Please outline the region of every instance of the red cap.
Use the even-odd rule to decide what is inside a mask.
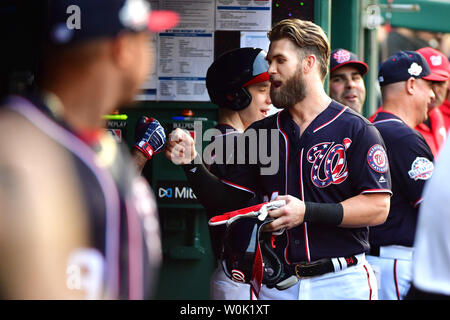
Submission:
[[[450,64],[448,58],[441,52],[433,48],[429,47],[425,47],[416,51],[419,53],[425,58],[430,68],[431,74],[427,76],[423,77],[423,79],[433,81],[447,81],[450,77]]]

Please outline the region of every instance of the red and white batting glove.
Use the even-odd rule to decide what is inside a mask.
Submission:
[[[155,119],[142,116],[138,121],[135,132],[135,142],[134,148],[140,150],[149,160],[155,154],[161,151],[166,141],[166,136],[164,130],[160,123]]]

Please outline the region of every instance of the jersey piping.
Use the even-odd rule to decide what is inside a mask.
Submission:
[[[13,97],[10,109],[18,113],[35,125],[39,124],[38,126],[45,134],[58,143],[64,146],[71,146],[71,151],[91,170],[104,191],[104,195],[106,212],[106,260],[109,267],[106,271],[107,273],[106,280],[107,288],[106,292],[111,295],[111,298],[119,298],[119,278],[120,219],[120,202],[118,192],[113,182],[113,178],[104,172],[98,170],[95,163],[93,151],[84,144],[76,136],[52,122],[43,114],[35,108],[31,106],[27,100],[19,97]]]

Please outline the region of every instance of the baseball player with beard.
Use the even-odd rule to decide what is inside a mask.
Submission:
[[[383,140],[373,125],[351,109],[332,100],[325,93],[323,83],[327,73],[330,51],[328,39],[323,30],[314,23],[297,19],[287,19],[276,24],[268,35],[271,42],[267,57],[271,84],[270,96],[275,107],[285,109],[277,114],[254,123],[245,131],[254,130],[258,140],[254,145],[247,144],[246,163],[233,165],[226,171],[229,180],[222,182],[208,175],[197,154],[191,137],[179,129],[171,133],[165,155],[177,163],[184,164],[185,172],[198,198],[221,205],[231,201],[242,206],[253,197],[266,197],[272,200],[285,200],[286,205],[268,213],[275,220],[267,225],[266,232],[287,229],[288,239],[281,256],[296,281],[284,290],[261,288],[259,299],[377,299],[377,286],[373,272],[364,255],[369,250],[368,237],[368,226],[382,224],[387,217],[391,196],[389,167]],[[262,169],[269,165],[258,158],[255,164],[249,162],[249,157],[260,154],[259,146],[267,146],[267,150],[275,150],[272,141],[264,141],[262,133],[270,128],[279,133],[278,139],[274,142],[280,149],[277,159],[279,166],[274,175],[261,175]]]

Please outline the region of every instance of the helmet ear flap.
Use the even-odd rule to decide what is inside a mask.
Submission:
[[[223,107],[225,107],[234,111],[239,111],[244,109],[250,105],[252,98],[250,94],[247,89],[243,88],[238,88],[236,89],[228,92],[225,96],[225,101],[223,105]]]
[[[260,239],[260,243],[264,264],[264,268],[263,279],[262,283],[266,284],[268,287],[272,287],[279,282],[283,274],[283,267],[282,263],[276,254],[269,245],[270,241],[271,233]]]

